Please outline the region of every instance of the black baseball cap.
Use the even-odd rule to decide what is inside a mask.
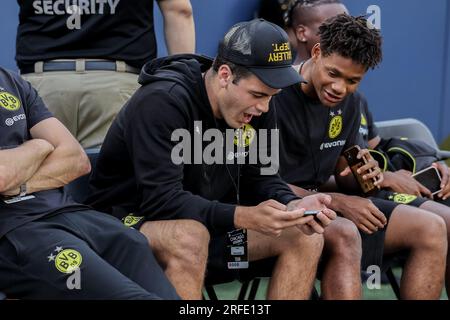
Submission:
[[[304,81],[297,71],[292,66],[292,53],[290,47],[288,36],[284,30],[278,26],[263,19],[254,19],[254,20],[239,23],[233,26],[219,45],[218,55],[223,58],[237,65],[244,66],[268,86],[272,88],[279,89]]]

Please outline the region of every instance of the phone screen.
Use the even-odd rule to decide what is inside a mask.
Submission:
[[[306,210],[304,213],[305,216],[310,215],[316,215],[322,211],[319,210]]]
[[[414,179],[415,179],[432,192],[433,195],[440,192],[441,190],[440,183],[441,185],[441,178],[439,173],[437,169],[433,167],[429,167],[413,175]]]

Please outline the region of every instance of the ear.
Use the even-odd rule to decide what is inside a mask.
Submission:
[[[220,86],[224,88],[227,86],[232,79],[232,72],[229,66],[224,64],[225,65],[221,65],[218,70],[218,77]]]
[[[295,29],[295,34],[297,41],[302,42],[300,43],[305,43],[307,42],[307,38],[306,34],[307,32],[307,28],[305,25],[301,24],[299,24]]]
[[[311,56],[314,62],[315,61],[321,56],[321,50],[320,43],[316,43],[313,47],[311,51]]]

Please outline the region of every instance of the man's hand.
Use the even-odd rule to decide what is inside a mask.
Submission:
[[[269,236],[276,237],[280,236],[284,229],[298,225],[302,225],[313,220],[313,216],[304,216],[305,209],[297,209],[290,211],[285,211],[288,207],[274,200],[269,200],[259,204],[259,205],[252,207],[246,207],[240,206],[236,207],[234,219],[235,225],[238,228],[244,228],[256,231]]]
[[[390,189],[395,192],[425,197],[432,198],[431,191],[416,180],[412,176],[411,172],[405,170],[401,170],[396,172],[384,172],[384,179],[383,183],[381,187]]]
[[[439,162],[435,162],[437,163],[433,163],[433,167],[437,168],[439,170],[441,177],[441,185],[442,191],[437,194],[438,197],[444,199],[442,200],[447,200],[450,196],[450,175],[449,168],[445,163]]]
[[[322,234],[324,230],[336,217],[336,213],[328,207],[331,202],[331,197],[327,195],[323,194],[315,194],[303,198],[303,199],[291,201],[288,205],[287,208],[288,211],[293,210],[303,209],[308,210],[317,210],[321,212],[316,215],[317,220],[313,219],[303,224],[299,224],[296,226],[306,234],[309,235],[316,233]]]
[[[359,229],[368,234],[371,234],[385,227],[387,223],[387,220],[384,214],[368,199],[356,196],[350,196],[342,194],[332,194],[332,199],[331,208],[339,212],[346,218],[352,221]]]
[[[379,167],[378,163],[370,154],[369,149],[361,149],[356,157],[359,159],[364,159],[366,163],[357,170],[357,173],[361,175],[363,180],[367,181],[368,180],[374,180],[374,185],[380,188],[381,184],[382,184],[384,179],[382,171]],[[340,174],[342,176],[346,176],[351,173],[351,169],[347,166]]]

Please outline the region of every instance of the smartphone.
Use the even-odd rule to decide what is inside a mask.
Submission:
[[[316,215],[322,211],[319,210],[307,210],[304,212],[304,216],[312,215]]]
[[[304,216],[313,216],[315,221],[319,223],[320,223],[322,222],[318,219],[317,214],[318,214],[322,211],[320,210],[307,210],[304,212]]]
[[[354,176],[358,182],[362,190],[365,194],[369,194],[376,189],[375,183],[374,185],[375,180],[374,178],[370,180],[364,180],[360,174],[356,171],[368,162],[363,158],[358,159],[357,156],[360,150],[361,150],[359,146],[355,145],[355,146],[349,148],[349,149],[345,150],[343,154]]]
[[[422,170],[411,176],[415,179],[428,189],[431,191],[432,195],[434,195],[438,193],[442,190],[440,186],[441,184],[441,177],[438,170],[434,167],[429,167],[427,168]]]

